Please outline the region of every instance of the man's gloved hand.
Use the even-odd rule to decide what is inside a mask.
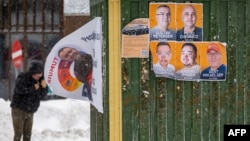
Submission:
[[[43,88],[46,88],[47,85],[44,79],[43,81],[42,79],[41,84]]]

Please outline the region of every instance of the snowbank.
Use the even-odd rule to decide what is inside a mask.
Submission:
[[[59,99],[61,100],[56,100],[42,101],[40,107],[34,116],[34,120],[32,137],[32,141],[90,141],[90,106],[89,102],[85,101],[69,99]],[[13,135],[14,133],[12,125],[11,111],[10,106],[10,101],[6,101],[0,98],[0,127],[1,125],[0,132],[0,141],[8,141],[13,140]]]

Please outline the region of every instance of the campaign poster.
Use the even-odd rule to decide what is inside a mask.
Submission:
[[[175,13],[176,9],[176,4],[174,3],[150,3],[149,6],[149,18],[150,28],[149,32],[150,36],[150,41],[175,41],[176,39],[176,23],[175,21],[176,17]]]
[[[195,3],[178,3],[176,7],[176,27],[177,31],[176,36],[176,41],[203,41],[203,4]]]
[[[179,41],[203,41],[203,4],[195,3],[176,3],[166,2],[164,3],[150,3],[149,6],[149,15],[150,31],[149,29],[150,37],[150,41],[174,41],[172,40]]]
[[[176,4],[174,3],[150,3],[149,6],[149,18],[150,28],[149,33],[150,37],[150,41],[175,41],[176,39],[176,24],[175,20],[176,16],[175,17]]]
[[[126,25],[122,30],[122,57],[127,58],[148,58],[149,54],[149,37],[148,18],[137,18],[139,19],[135,19]]]
[[[225,81],[227,73],[227,60],[226,43],[222,43],[217,41],[213,41],[209,42],[151,42],[150,45],[152,56],[153,67],[152,67],[156,77],[162,77],[169,78],[182,81]]]
[[[176,42],[175,49],[176,49],[175,60],[176,60],[175,64],[176,70],[175,75],[175,79],[180,80],[190,81],[194,81],[199,80],[200,76],[200,47],[198,43],[194,42]]]
[[[153,70],[157,78],[158,77],[163,77],[175,79],[175,42],[172,42],[161,41],[157,42],[150,42],[150,46],[152,57],[153,66]]]
[[[99,112],[103,113],[102,92],[102,26],[101,17],[97,17],[89,22],[63,38],[57,42],[50,52],[46,59],[44,76],[47,83],[53,93],[60,96],[70,98],[89,101]]]
[[[226,47],[226,43],[223,43],[215,41],[213,42],[202,42],[201,45],[200,53],[202,54],[201,57],[200,61],[201,63],[201,73],[200,80],[203,81],[224,81],[226,80],[227,70],[227,58]]]

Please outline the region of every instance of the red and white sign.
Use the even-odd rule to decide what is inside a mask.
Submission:
[[[23,58],[22,53],[22,48],[21,43],[17,40],[15,40],[12,45],[12,60],[14,64],[14,66],[18,69],[20,69],[22,65]]]

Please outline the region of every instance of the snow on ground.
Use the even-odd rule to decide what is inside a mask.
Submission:
[[[90,106],[89,102],[80,100],[66,99],[62,99],[58,100],[41,101],[41,104],[38,110],[34,115],[34,119],[32,134],[32,141],[90,141]],[[9,141],[13,140],[13,135],[14,133],[12,123],[11,110],[10,105],[10,101],[6,101],[0,98],[0,141]]]

